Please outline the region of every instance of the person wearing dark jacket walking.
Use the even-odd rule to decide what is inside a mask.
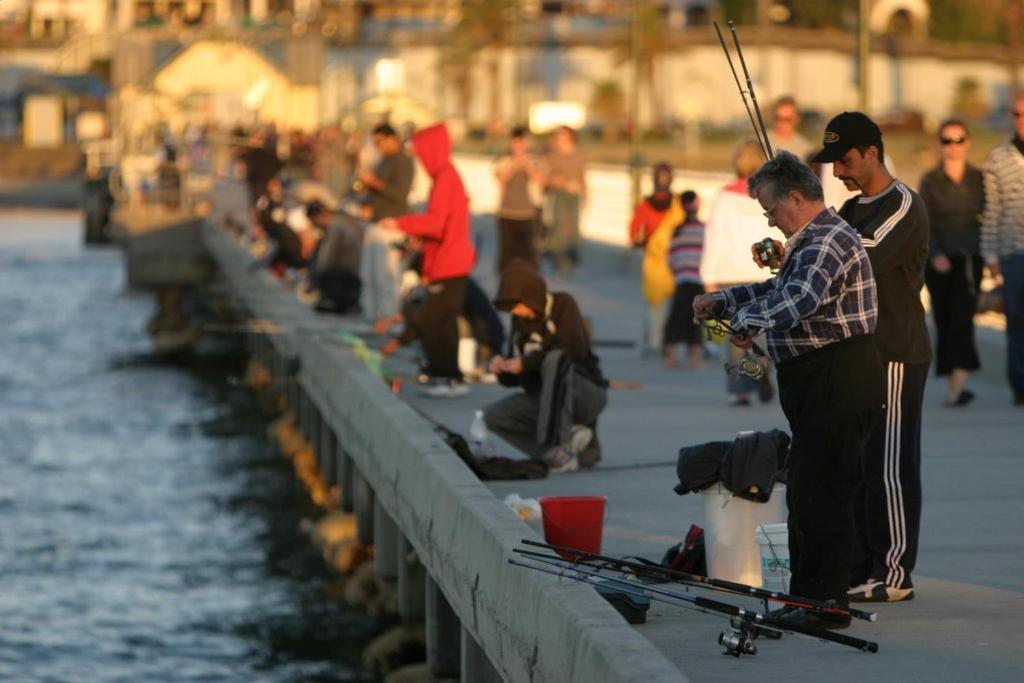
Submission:
[[[851,602],[905,601],[914,598],[911,574],[916,561],[922,501],[920,469],[923,392],[932,355],[920,294],[929,250],[929,219],[922,198],[890,174],[884,164],[884,150],[881,129],[861,112],[845,112],[832,119],[824,131],[823,150],[812,159],[817,163],[833,162],[833,174],[850,189],[862,193],[848,200],[838,212],[859,234],[870,259],[878,289],[878,319],[875,340],[884,370],[886,406],[868,435],[862,461],[862,478],[853,502],[858,529],[849,596]]]
[[[420,130],[411,138],[414,152],[433,180],[426,212],[385,219],[378,224],[385,229],[396,229],[422,242],[422,282],[426,290],[426,295],[414,318],[407,323],[415,327],[427,360],[427,374],[436,381],[423,392],[430,397],[458,397],[467,393],[458,364],[459,333],[457,319],[465,299],[465,280],[474,267],[476,255],[469,236],[469,214],[468,201],[462,181],[450,158],[451,144],[446,127],[442,123]]]
[[[968,405],[975,395],[966,386],[969,372],[980,368],[980,362],[975,344],[973,319],[976,311],[982,268],[980,252],[980,220],[984,204],[984,186],[982,172],[967,161],[970,140],[966,125],[961,121],[951,118],[940,126],[938,135],[941,146],[942,162],[923,176],[919,186],[921,196],[928,211],[931,231],[929,260],[925,272],[925,282],[931,298],[936,334],[936,375],[947,377],[948,394],[944,405],[952,407]]]
[[[521,259],[514,259],[503,271],[495,306],[513,316],[507,355],[492,358],[490,369],[504,386],[520,386],[524,391],[506,397],[485,407],[484,418],[489,429],[531,457],[545,462],[552,473],[575,471],[581,466],[593,467],[601,457],[596,431],[598,417],[607,403],[607,383],[601,371],[599,361],[591,348],[589,334],[575,299],[567,293],[550,291],[535,267]]]

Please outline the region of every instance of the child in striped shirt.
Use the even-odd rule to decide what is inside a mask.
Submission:
[[[663,359],[667,368],[679,365],[675,354],[675,344],[686,343],[689,368],[700,368],[703,364],[703,345],[700,325],[693,320],[693,299],[704,292],[700,272],[705,226],[697,217],[699,198],[693,190],[686,190],[680,197],[685,217],[681,224],[677,226],[671,239],[668,256],[669,265],[674,277],[676,287],[664,333],[665,354]]]

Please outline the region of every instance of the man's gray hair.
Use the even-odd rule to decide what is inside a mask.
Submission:
[[[765,163],[748,178],[748,191],[750,196],[756,198],[761,191],[767,192],[767,198],[774,203],[792,191],[796,191],[806,199],[813,201],[825,199],[820,181],[810,167],[793,154],[785,151],[778,151],[773,158]]]

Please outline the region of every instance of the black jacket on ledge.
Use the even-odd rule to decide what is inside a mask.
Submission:
[[[680,449],[677,467],[679,482],[673,489],[680,495],[705,489],[720,481],[729,490],[737,496],[756,502],[768,502],[776,481],[784,481],[791,439],[785,431],[772,430],[764,432],[741,432],[734,441],[715,441]]]

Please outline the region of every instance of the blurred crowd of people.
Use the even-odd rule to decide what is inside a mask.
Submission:
[[[221,173],[245,186],[252,214],[227,219],[271,269],[320,311],[358,315],[378,334],[391,336],[381,350],[386,356],[415,341],[420,343],[425,394],[437,397],[465,396],[468,380],[496,380],[524,387],[528,397],[485,411],[490,426],[516,443],[535,442],[524,450],[562,471],[595,463],[596,423],[607,385],[591,347],[589,326],[570,295],[549,291],[546,276],[563,277],[580,266],[580,213],[587,200],[587,162],[572,128],[556,128],[538,153],[529,129],[514,127],[492,169],[498,193],[494,227],[494,266],[500,278],[498,297],[493,300],[473,277],[479,241],[472,238],[468,192],[451,159],[451,141],[443,123],[410,134],[382,122],[362,134],[326,128],[314,134],[289,133],[284,140],[272,126],[230,130],[227,145],[212,145],[219,132],[209,128],[189,130],[179,151],[169,136],[159,138],[159,168],[186,166]],[[966,162],[971,135],[964,121],[948,120],[938,128],[941,162],[920,180],[921,203],[932,226],[922,276],[930,295],[936,338],[936,372],[948,381],[947,406],[967,406],[974,398],[967,376],[980,365],[972,324],[985,271],[1001,283],[1008,321],[1008,369],[1017,405],[1024,403],[1020,279],[1022,200],[1018,192],[1022,119],[1013,141],[994,150],[984,171]],[[642,251],[642,290],[646,306],[644,347],[670,368],[701,368],[714,352],[707,342],[724,331],[694,322],[693,303],[707,293],[751,286],[764,280],[763,262],[746,254],[769,235],[766,213],[747,184],[765,160],[758,141],[737,144],[731,159],[734,178],[708,198],[683,187],[669,163],[658,163],[652,170],[652,191],[637,204],[627,228],[630,243]],[[793,97],[783,97],[771,107],[768,140],[776,151],[787,150],[809,165],[820,182],[826,206],[843,207],[853,215],[869,206],[848,159],[832,159],[799,132],[800,110]],[[727,344],[726,389],[735,407],[774,399],[772,372],[736,372],[750,358],[747,349]],[[424,211],[413,211],[408,200],[416,172],[416,159],[432,181]],[[879,183],[906,188],[892,176],[892,164],[879,141]],[[546,365],[540,360],[553,350],[572,360]],[[511,330],[504,326],[498,309],[511,314]],[[1024,100],[1017,98],[1014,111],[1024,112]]]

